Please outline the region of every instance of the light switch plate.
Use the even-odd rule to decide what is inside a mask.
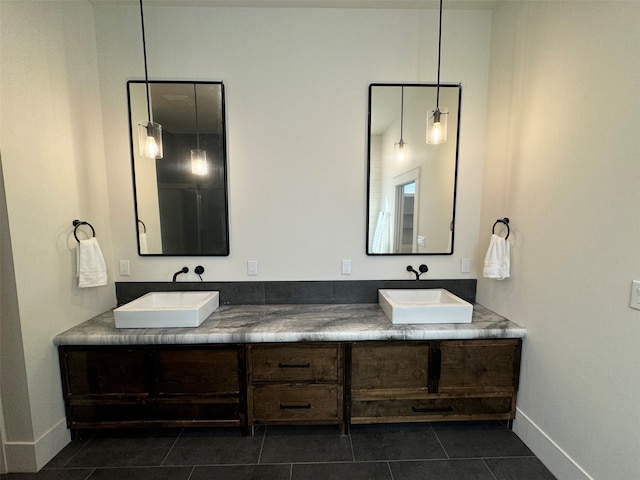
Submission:
[[[352,264],[350,259],[344,259],[342,260],[341,269],[341,274],[344,275],[351,275],[352,271]]]
[[[640,310],[640,281],[638,280],[633,280],[632,285],[632,289],[630,303],[630,307],[636,309]]]
[[[461,261],[461,273],[469,273],[470,271],[470,258],[462,258]]]
[[[256,260],[248,260],[247,263],[247,275],[252,276],[257,276],[258,274],[258,261]]]
[[[131,275],[130,270],[130,264],[129,260],[120,260],[119,263],[119,272],[121,276],[129,276]]]

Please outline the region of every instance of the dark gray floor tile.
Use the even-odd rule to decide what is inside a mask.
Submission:
[[[194,471],[189,480],[285,480],[290,480],[290,475],[291,465],[242,465],[240,466],[222,466],[200,467],[195,467]]]
[[[160,466],[176,439],[180,431],[175,429],[162,429],[150,431],[145,430],[102,432],[91,438],[65,466],[74,468],[85,467],[125,467]]]
[[[390,480],[392,479],[388,464],[385,462],[352,462],[348,463],[330,463],[308,464],[294,464],[292,468],[292,473],[291,480],[342,480],[346,479],[353,480]]]
[[[427,480],[495,480],[489,469],[483,461],[479,459],[466,459],[462,460],[440,460],[389,462],[394,480]]]
[[[0,479],[5,480],[87,480],[93,471],[93,469],[64,469],[56,470],[50,469],[52,470],[42,470],[37,473],[18,473],[0,474]]]
[[[50,461],[42,469],[52,469],[63,468],[88,442],[92,438],[93,434],[87,434],[86,436],[82,436],[71,442],[66,446]]]
[[[120,468],[96,469],[88,480],[188,480],[193,468],[194,467],[137,467],[135,468]]]
[[[452,458],[487,457],[532,456],[534,455],[515,434],[505,426],[497,422],[448,422],[446,423],[433,423],[432,426],[448,456]]]
[[[446,455],[432,429],[429,424],[393,424],[359,425],[351,426],[351,436],[355,460],[359,461],[374,460],[397,460],[446,458]]]
[[[269,426],[267,430],[261,456],[260,463],[328,462],[345,461],[353,461],[353,456],[349,436],[340,436],[337,427],[333,426]]]
[[[176,442],[162,465],[205,465],[228,464],[257,464],[263,439],[262,431],[251,437],[243,437],[238,429],[232,428],[210,428],[206,429],[185,429]]]
[[[495,476],[497,480],[556,480],[556,477],[552,475],[546,467],[536,457],[529,457],[527,458],[504,458],[484,459],[488,466]]]

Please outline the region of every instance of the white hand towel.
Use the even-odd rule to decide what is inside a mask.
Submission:
[[[78,288],[102,286],[107,284],[107,272],[104,258],[96,238],[92,238],[80,240],[76,250],[77,254],[77,266]]]
[[[140,234],[139,232],[139,240],[140,254],[147,254],[148,252],[147,238],[146,233],[141,232]]]
[[[510,244],[508,240],[495,234],[492,234],[484,262],[483,276],[486,278],[490,278],[500,280],[510,277]]]

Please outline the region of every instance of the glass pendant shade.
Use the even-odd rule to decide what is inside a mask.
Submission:
[[[139,152],[141,156],[153,159],[159,159],[163,158],[162,131],[162,127],[160,124],[153,122],[149,122],[145,125],[139,124],[138,128],[139,136]]]
[[[206,175],[208,172],[206,157],[206,151],[199,149],[191,149],[191,166],[192,174],[197,175]]]
[[[444,108],[437,108],[431,112],[427,118],[426,139],[426,144],[440,144],[446,142],[447,138],[447,127],[448,109]]]
[[[404,160],[408,152],[408,144],[401,138],[399,142],[395,143],[396,155],[397,159],[400,160]]]

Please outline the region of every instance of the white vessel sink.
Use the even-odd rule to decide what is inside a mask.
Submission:
[[[114,310],[115,324],[116,328],[161,328],[184,327],[197,327],[219,307],[219,291],[183,291],[181,292],[151,292]]]
[[[456,296],[444,289],[379,289],[378,294],[378,303],[384,312],[394,324],[425,324],[448,323],[471,323],[472,319],[473,306],[469,303]]]

